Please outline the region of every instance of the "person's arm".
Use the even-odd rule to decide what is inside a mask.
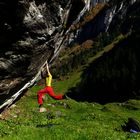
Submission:
[[[46,65],[47,73],[50,74],[48,63],[46,63]]]
[[[46,67],[48,75],[46,78],[46,86],[51,86],[52,78],[52,76],[49,70],[48,64],[46,62]]]

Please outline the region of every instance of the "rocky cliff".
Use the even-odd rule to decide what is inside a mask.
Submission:
[[[0,105],[1,103],[0,109],[6,106],[11,104],[17,97],[34,84],[37,79],[39,79],[40,73],[41,68],[47,60],[51,66],[55,58],[63,47],[74,41],[81,43],[87,40],[95,37],[102,32],[107,32],[111,35],[115,32],[120,32],[124,33],[133,32],[137,31],[139,23],[139,18],[135,17],[139,12],[139,0],[121,0],[117,1],[115,0],[111,1],[107,0],[64,0],[60,1],[56,0],[15,0],[11,1],[5,0],[1,0],[0,3],[0,55]],[[83,18],[91,12],[89,17]],[[6,103],[8,100],[8,104]]]
[[[67,13],[69,10],[70,3],[66,1],[61,2],[57,1],[38,1],[18,0],[10,1],[6,1],[1,1],[0,4],[0,36],[1,53],[0,60],[0,99],[1,97],[0,104],[4,103],[7,99],[11,99],[11,98],[15,93],[19,92],[15,99],[19,95],[36,81],[36,79],[34,79],[31,84],[31,80],[32,80],[38,72],[41,66],[46,62],[44,61],[53,59],[54,53],[56,54],[63,39],[63,24],[67,17]]]

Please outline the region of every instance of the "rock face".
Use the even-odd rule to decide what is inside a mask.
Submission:
[[[65,19],[64,14],[64,10],[68,11],[69,3],[67,6],[67,1],[61,1],[61,2],[51,0],[43,1],[34,0],[36,1],[22,0],[7,1],[4,0],[0,2],[0,43],[1,47],[0,54],[1,52],[0,59],[0,97],[1,99],[0,104],[4,103],[6,99],[11,98],[12,95],[18,91],[28,82],[36,75],[40,68],[46,60],[50,60],[54,54],[54,52],[58,49],[60,44],[62,40],[63,23]]]
[[[11,99],[12,96],[20,90],[19,94],[21,94],[23,90],[20,89],[26,89],[34,83],[39,75],[36,76],[40,69],[42,67],[46,60],[48,60],[50,64],[53,62],[61,49],[61,48],[74,41],[82,42],[97,35],[101,32],[108,32],[112,33],[114,27],[125,32],[131,32],[131,30],[136,30],[137,26],[138,26],[137,21],[133,22],[129,16],[134,10],[136,7],[138,12],[139,8],[139,0],[130,0],[132,1],[124,0],[117,1],[115,0],[112,1],[106,0],[45,0],[1,0],[0,3],[0,46],[1,44],[0,53],[0,99],[1,97],[0,104],[1,105],[8,99]],[[83,20],[83,15],[89,10],[98,5],[98,3],[103,4],[108,3],[108,6],[105,6],[100,12],[100,8],[97,15],[79,28],[75,30],[72,29],[72,25],[79,23]],[[0,110],[1,108],[5,106],[0,106]],[[127,19],[129,19],[129,25]],[[27,85],[25,84],[30,83]]]

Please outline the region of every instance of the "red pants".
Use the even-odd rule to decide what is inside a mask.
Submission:
[[[53,98],[57,100],[59,100],[63,99],[63,95],[62,94],[56,95],[54,92],[52,87],[46,86],[45,88],[39,91],[38,90],[37,96],[38,94],[37,98],[38,96],[38,104],[41,105],[43,104],[43,101],[42,96],[45,94],[47,94]]]

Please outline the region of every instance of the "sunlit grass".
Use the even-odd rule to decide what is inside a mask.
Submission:
[[[52,99],[46,95],[46,99],[44,103],[44,107],[48,108],[49,111],[44,113],[38,113],[38,108],[36,92],[43,87],[36,85],[29,90],[27,94],[23,97],[16,103],[16,107],[10,109],[5,112],[1,118],[0,123],[0,135],[1,135],[0,139],[7,140],[35,140],[33,139],[40,140],[99,140],[140,140],[140,133],[133,134],[129,132],[124,132],[121,127],[127,120],[130,117],[134,118],[140,121],[140,101],[136,100],[131,100],[127,102],[123,103],[112,103],[104,105],[101,105],[97,103],[77,102],[71,99],[58,101]],[[79,74],[73,76],[69,79],[61,81],[54,81],[53,87],[54,86],[56,92],[66,91],[66,89],[72,86],[72,82],[75,85],[78,80]]]

